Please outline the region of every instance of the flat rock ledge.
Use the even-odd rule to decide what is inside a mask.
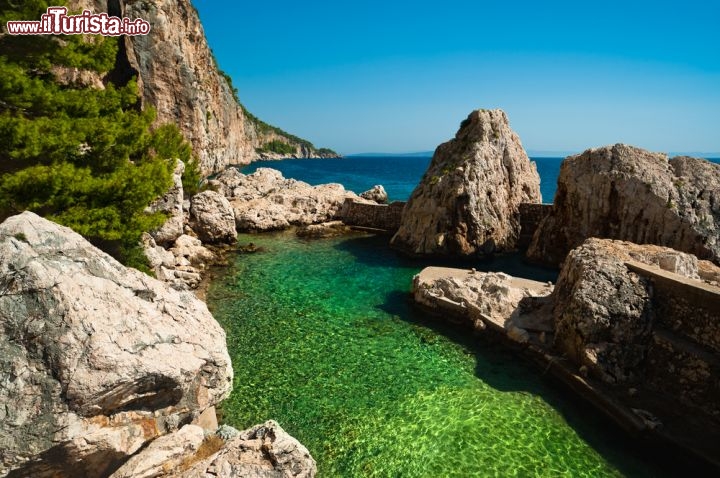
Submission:
[[[593,238],[571,252],[566,259],[556,285],[515,278],[503,273],[483,273],[472,270],[428,267],[413,278],[412,296],[419,307],[437,317],[470,327],[479,333],[497,339],[523,354],[538,365],[538,369],[558,379],[571,391],[591,404],[633,435],[667,447],[689,462],[720,470],[720,316],[720,268],[707,261],[699,261],[695,256],[665,247]]]

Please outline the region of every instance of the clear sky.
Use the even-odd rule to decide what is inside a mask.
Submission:
[[[375,1],[239,1],[193,0],[221,68],[231,75],[245,106],[260,118],[322,146],[330,147],[344,154],[363,152],[405,152],[429,150],[451,138],[469,111],[479,108],[503,108],[527,150],[576,151],[621,141],[655,151],[720,152],[720,1],[546,1]]]

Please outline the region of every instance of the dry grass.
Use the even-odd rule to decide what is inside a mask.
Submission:
[[[224,440],[216,435],[210,435],[205,438],[195,454],[187,457],[177,466],[177,471],[182,472],[187,470],[196,464],[210,457],[220,450],[226,442]]]

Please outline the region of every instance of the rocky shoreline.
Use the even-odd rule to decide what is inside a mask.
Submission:
[[[452,141],[439,148],[427,174],[402,210],[389,204],[380,185],[358,196],[338,184],[311,186],[264,167],[247,176],[232,167],[206,183],[206,190],[186,199],[182,186],[182,163],[178,163],[173,187],[148,210],[168,214],[167,223],[143,236],[143,247],[155,279],[121,265],[70,230],[26,212],[0,224],[0,314],[4,329],[0,345],[12,380],[0,387],[7,404],[0,432],[3,449],[0,476],[69,476],[81,469],[88,476],[223,476],[315,476],[317,466],[307,450],[272,421],[242,432],[217,424],[214,407],[231,392],[232,371],[223,332],[202,301],[214,264],[221,264],[237,246],[237,232],[258,232],[297,228],[298,234],[317,239],[351,231],[343,220],[365,222],[362,227],[398,228],[391,246],[415,256],[457,256],[468,260],[516,249],[524,232],[520,210],[539,203],[539,178],[502,111],[473,112]],[[717,466],[719,427],[720,270],[714,253],[720,216],[714,186],[720,177],[719,167],[681,158],[662,170],[657,156],[620,144],[568,158],[551,211],[535,224],[528,256],[533,261],[552,248],[546,263],[563,265],[556,285],[465,269],[428,268],[414,278],[413,299],[424,309],[509,344],[639,438],[669,443]],[[659,178],[642,173],[646,160],[657,166]],[[652,189],[674,186],[670,199]],[[653,239],[661,245],[632,243],[636,238]],[[576,209],[586,213],[566,218]]]
[[[479,273],[472,270],[426,269],[414,278],[413,297],[418,306],[438,316],[495,336],[522,352],[624,428],[640,438],[672,445],[720,469],[720,346],[720,269],[715,249],[720,241],[720,166],[698,158],[669,158],[626,145],[613,145],[567,158],[562,165],[555,202],[537,225],[527,251],[528,261],[562,268],[556,285],[536,283],[500,274]],[[499,212],[480,213],[485,196],[507,198],[526,192],[533,177],[518,181],[517,171],[531,171],[504,114],[482,111],[473,112],[461,127],[455,139],[438,148],[428,171],[409,201],[392,244],[414,255],[478,256],[514,246],[512,239],[522,234],[516,227],[495,228],[495,220],[486,225],[482,220]],[[518,218],[519,206],[509,203],[498,213],[508,218]],[[475,178],[491,176],[494,180],[480,183],[485,190],[476,191]],[[468,178],[467,171],[482,170]]]
[[[0,430],[1,451],[0,472],[3,476],[169,476],[203,476],[213,470],[224,470],[222,476],[315,476],[315,463],[307,450],[272,421],[242,433],[216,423],[215,408],[232,390],[232,369],[223,331],[203,303],[187,290],[179,290],[133,269],[126,268],[71,230],[27,212],[8,219],[0,225],[0,316],[3,326],[0,345],[3,368],[10,376],[0,387],[0,396],[5,404]]]

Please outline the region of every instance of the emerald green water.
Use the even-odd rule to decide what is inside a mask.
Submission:
[[[383,246],[388,239],[365,236],[304,242],[290,233],[239,237],[240,244],[251,242],[264,248],[264,252],[242,255],[213,283],[207,299],[212,311],[226,329],[235,371],[234,391],[222,408],[223,420],[241,429],[271,418],[307,446],[318,463],[320,477],[566,476],[571,477],[633,476],[659,476],[657,471],[629,455],[624,440],[606,429],[599,417],[564,400],[559,393],[544,383],[538,371],[504,351],[477,342],[468,332],[424,319],[406,303],[412,276],[424,265],[400,258]],[[493,263],[489,266],[513,269],[513,264]]]

